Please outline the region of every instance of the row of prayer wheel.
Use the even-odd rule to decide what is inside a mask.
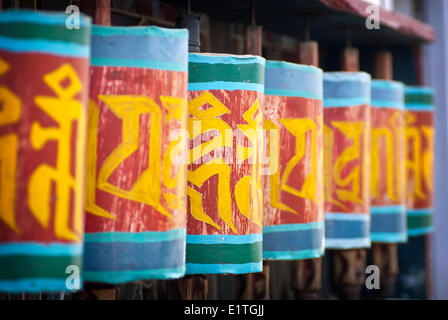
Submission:
[[[372,80],[369,74],[361,72],[324,72],[316,67],[269,60],[254,55],[188,54],[188,30],[153,27],[111,27],[91,26],[90,19],[81,15],[81,29],[71,31],[65,27],[66,15],[24,11],[8,11],[0,14],[0,255],[0,292],[68,291],[67,276],[77,267],[82,281],[116,284],[136,280],[181,278],[186,274],[236,274],[262,272],[262,259],[295,260],[321,257],[327,249],[369,248],[372,242],[398,243],[407,241],[408,237],[432,232],[434,132],[433,123],[433,92],[430,88],[408,87],[396,81]]]

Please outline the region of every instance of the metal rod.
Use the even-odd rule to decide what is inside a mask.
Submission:
[[[256,13],[255,0],[251,0],[251,9],[250,7],[251,13],[251,25],[255,26],[256,24]]]

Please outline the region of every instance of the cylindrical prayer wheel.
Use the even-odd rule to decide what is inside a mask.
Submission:
[[[434,150],[434,118],[433,89],[425,87],[405,87],[405,147],[406,159],[405,163],[406,171],[406,199],[407,221],[408,236],[416,236],[430,233],[434,230],[433,221],[433,172]]]
[[[329,72],[324,74],[324,154],[325,238],[325,247],[335,249],[348,249],[370,247],[370,215],[369,211],[370,199],[370,171],[369,167],[370,159],[370,122],[371,80],[369,74],[361,72]]]
[[[89,18],[81,15],[79,29],[67,29],[66,24],[67,15],[63,14],[25,11],[8,11],[0,14],[0,213],[0,291],[19,292],[64,291],[79,289],[82,284],[80,280],[82,263],[84,219],[83,205],[84,189],[85,148],[88,90],[89,49],[91,27]]]
[[[86,223],[84,269],[84,279],[88,281],[111,283],[120,283],[145,279],[162,279],[183,277],[185,268],[186,202],[186,161],[182,158],[187,146],[186,134],[188,49],[188,31],[183,29],[167,29],[156,27],[107,27],[93,26],[92,31],[92,53],[90,75],[90,91],[87,164],[86,175]]]
[[[322,256],[324,251],[323,177],[323,114],[322,101],[323,95],[322,70],[316,67],[277,61],[267,61],[265,73],[265,101],[263,107],[265,138],[264,153],[269,161],[269,166],[263,166],[264,172],[263,184],[264,198],[263,259],[292,260],[315,258]]]
[[[186,274],[229,273],[248,273],[262,271],[262,211],[263,207],[261,177],[261,157],[263,117],[261,108],[264,88],[264,72],[265,60],[259,56],[245,55],[189,54],[189,97],[188,108],[189,112],[188,127],[190,143],[190,163],[188,168],[187,243]]]
[[[370,209],[371,215],[371,241],[376,242],[382,242],[395,243],[407,241],[406,224],[405,191],[404,114],[404,85],[399,82],[384,80],[372,80],[371,85],[371,132],[370,185],[371,205]]]

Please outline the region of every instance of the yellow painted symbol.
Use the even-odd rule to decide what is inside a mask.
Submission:
[[[259,136],[257,132],[262,123],[262,112],[257,100],[246,112],[243,116],[247,123],[237,126],[248,139],[250,143],[249,147],[237,145],[237,159],[242,162],[252,156],[255,163],[252,167],[252,175],[242,177],[235,186],[235,199],[241,214],[250,220],[252,211],[254,224],[262,225],[261,153],[259,151]],[[195,163],[209,153],[226,147],[233,148],[233,139],[231,139],[231,127],[224,121],[217,117],[230,113],[229,109],[208,91],[189,101],[189,112],[193,117],[189,119],[188,129],[191,140],[199,138],[202,134],[213,131],[219,133],[210,140],[193,147],[190,151],[190,157],[191,163]],[[236,234],[236,230],[232,217],[230,182],[230,167],[220,156],[215,158],[203,164],[194,170],[188,170],[187,176],[190,183],[200,188],[207,180],[216,175],[218,176],[217,196],[218,216]],[[222,229],[204,210],[202,199],[202,194],[192,187],[187,187],[187,193],[190,198],[190,213],[196,219],[212,226],[218,230]],[[251,197],[255,199],[251,209]]]
[[[368,189],[365,185],[366,179],[368,173],[367,169],[368,157],[364,157],[364,159],[361,163],[361,154],[368,154],[368,141],[367,126],[365,122],[354,122],[332,121],[331,124],[347,138],[351,140],[352,144],[344,149],[339,155],[333,165],[333,159],[335,144],[334,133],[332,129],[325,125],[324,128],[324,141],[325,191],[325,201],[336,205],[347,211],[347,207],[343,205],[341,201],[354,202],[363,205],[368,196]],[[343,173],[347,165],[358,160],[358,162],[350,171],[347,175]],[[364,192],[361,194],[361,173],[364,177]],[[363,142],[364,149],[361,151],[361,142]],[[337,200],[333,196],[333,192],[337,194]],[[336,185],[335,190],[332,184],[333,180]]]
[[[31,145],[35,150],[41,150],[49,141],[56,141],[58,150],[55,168],[45,163],[38,166],[31,176],[28,185],[28,202],[31,212],[42,226],[47,229],[50,219],[52,185],[55,184],[56,193],[54,215],[54,232],[57,237],[65,240],[78,241],[82,230],[82,218],[84,163],[86,119],[82,104],[73,97],[81,91],[82,86],[76,72],[70,64],[64,64],[56,70],[43,76],[44,81],[57,96],[36,96],[34,100],[35,104],[58,124],[58,127],[42,127],[37,121],[32,124],[30,137]],[[77,124],[75,172],[75,178],[71,174],[71,148],[73,121]],[[73,225],[73,232],[70,228],[71,223],[70,219],[71,205],[70,197],[72,189],[74,194]],[[62,83],[68,79],[69,84],[63,87]]]
[[[99,99],[104,102],[116,117],[122,120],[122,142],[104,160],[96,178],[96,147],[97,143],[99,110],[94,101],[90,103],[88,170],[86,206],[86,210],[92,214],[111,219],[115,219],[116,213],[110,213],[96,205],[95,196],[95,188],[125,199],[146,204],[154,208],[169,219],[173,218],[171,213],[161,204],[161,181],[169,188],[178,188],[179,192],[178,196],[168,193],[163,194],[168,206],[173,209],[182,209],[185,197],[181,182],[182,178],[185,174],[182,168],[172,178],[171,171],[172,164],[169,158],[171,152],[183,152],[185,139],[181,137],[171,143],[162,161],[161,138],[160,138],[162,115],[161,109],[151,98],[143,96],[113,95],[98,95]],[[123,161],[136,152],[139,146],[140,118],[143,114],[151,114],[148,165],[129,191],[122,189],[112,184],[108,181],[113,172],[118,168],[123,165]],[[161,97],[161,101],[168,110],[170,119],[185,120],[185,100],[169,97]]]
[[[422,145],[422,139],[419,131],[417,126],[412,126],[416,121],[416,116],[409,112],[405,112],[405,150],[406,158],[405,162],[406,172],[407,176],[411,171],[413,174],[414,182],[412,191],[407,188],[407,199],[414,199],[414,195],[421,199],[425,199],[426,195],[423,190],[422,176],[423,172]]]
[[[15,205],[16,177],[18,138],[16,134],[7,134],[0,137],[0,221],[3,221],[8,227],[19,233],[15,218]],[[21,111],[21,102],[18,96],[14,94],[11,90],[0,84],[0,126],[3,126],[19,122]],[[9,64],[0,57],[0,76],[9,71]]]

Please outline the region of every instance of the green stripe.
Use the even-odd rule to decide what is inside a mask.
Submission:
[[[74,43],[82,45],[90,45],[89,27],[85,27],[78,29],[74,29],[68,30],[65,26],[49,25],[26,23],[8,23],[6,24],[0,24],[0,35],[13,38],[28,39],[39,39],[54,40]]]
[[[407,223],[408,229],[414,229],[419,228],[432,226],[433,224],[433,215],[431,214],[429,215],[408,215],[407,218]]]
[[[198,83],[219,81],[234,82],[240,82],[264,84],[264,65],[256,63],[250,64],[224,64],[216,63],[218,64],[199,63],[189,62],[189,83]]]
[[[75,265],[81,268],[82,255],[74,256],[41,256],[19,255],[11,255],[9,256],[0,256],[0,280],[23,278],[65,278],[69,275],[65,273],[67,266],[71,265]]]
[[[433,95],[429,94],[406,94],[405,97],[405,104],[428,104],[432,105],[433,103]]]
[[[216,264],[241,264],[257,262],[261,261],[262,257],[262,242],[254,242],[256,243],[234,244],[187,244],[186,248],[187,252],[186,259],[186,263]]]

